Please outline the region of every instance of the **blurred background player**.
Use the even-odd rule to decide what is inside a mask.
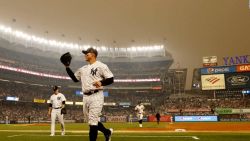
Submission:
[[[170,120],[170,124],[173,124],[173,116],[171,116]]]
[[[160,119],[161,117],[159,111],[156,115],[157,123],[159,126]]]
[[[96,60],[98,53],[96,49],[92,48],[88,48],[87,50],[83,50],[82,52],[84,55],[85,53],[84,58],[88,63],[88,64],[80,68],[74,73],[72,71],[69,67],[69,63],[68,66],[64,64],[66,66],[66,70],[68,74],[74,82],[78,82],[81,81],[82,85],[82,90],[84,94],[83,97],[83,110],[85,119],[87,119],[90,128],[89,131],[89,140],[92,141],[96,141],[98,133],[98,130],[102,132],[104,134],[105,138],[106,141],[111,141],[111,137],[113,130],[112,128],[110,129],[105,128],[103,124],[99,121],[99,117],[101,113],[103,106],[104,103],[103,86],[109,85],[113,83],[113,74],[109,69],[106,64],[104,64],[101,62]]]
[[[131,114],[130,113],[128,119],[129,117],[128,121],[129,119],[129,124],[132,124],[133,120],[133,115]]]
[[[65,107],[65,103],[66,99],[64,95],[61,93],[59,93],[59,88],[58,86],[54,86],[53,88],[53,92],[55,92],[51,95],[50,99],[50,102],[48,114],[51,118],[51,135],[49,136],[54,136],[55,134],[55,123],[57,116],[58,118],[59,123],[60,121],[61,127],[61,135],[65,135],[65,127],[63,118],[63,114],[61,113],[61,109]]]
[[[5,118],[5,123],[8,124],[9,123],[9,119],[7,115]]]
[[[139,102],[139,103],[135,108],[136,112],[137,110],[137,115],[139,123],[139,127],[142,127],[143,116],[144,108],[145,110],[144,104],[143,106],[141,102]]]

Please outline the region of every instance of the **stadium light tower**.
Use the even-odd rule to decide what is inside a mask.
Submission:
[[[184,71],[180,69],[180,64],[178,61],[176,64],[176,69],[174,73],[176,76],[178,80],[178,85],[177,83],[178,87],[178,94],[182,94],[181,88],[182,90],[181,85],[181,76],[184,72]],[[175,85],[176,87],[176,84]]]
[[[179,94],[182,94],[181,89],[181,75],[185,72],[181,70],[177,70],[175,71],[178,75],[178,80],[179,78],[178,82],[179,81],[178,85],[179,83]]]

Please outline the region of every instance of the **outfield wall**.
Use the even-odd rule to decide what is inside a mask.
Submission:
[[[160,119],[160,122],[225,122],[244,121],[250,121],[250,114],[232,114],[234,113],[229,114],[228,109],[223,111],[225,112],[224,113],[219,115],[177,115],[174,116],[170,115],[162,115]],[[102,116],[100,119],[101,122],[110,122],[114,123],[115,122],[119,123],[124,122],[138,122],[138,118],[137,117],[121,116]],[[18,120],[20,121],[15,120],[11,120],[9,121],[8,122],[8,124],[21,124],[40,123],[50,123],[50,120],[30,120],[32,121],[24,120]],[[156,122],[157,120],[154,114],[149,116],[144,116],[143,118],[143,122]],[[82,123],[85,121],[83,120],[65,120],[65,123]],[[6,120],[2,120],[1,122],[0,120],[0,124],[5,124],[7,121]]]
[[[219,121],[219,117],[217,116],[199,116],[193,115],[195,116],[174,116],[174,121],[177,122],[215,122]]]

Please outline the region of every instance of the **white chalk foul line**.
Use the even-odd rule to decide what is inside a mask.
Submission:
[[[199,138],[195,136],[191,137],[196,140],[199,140]]]
[[[196,136],[141,136],[137,135],[139,136],[131,135],[127,135],[125,136],[115,136],[118,137],[133,138],[191,138],[197,140],[198,140],[200,139]]]
[[[6,136],[10,138],[16,137],[23,136],[23,134],[17,134],[19,135],[14,135]]]
[[[191,138],[197,140],[198,140],[200,139],[196,136],[159,136],[151,135],[153,136],[147,135],[148,136],[133,135],[129,135],[121,136],[123,135],[119,135],[117,136],[112,136],[112,138]],[[43,136],[46,137],[50,135],[33,134],[19,134],[21,135],[17,135],[7,136],[10,137],[27,136],[41,136],[39,137]],[[62,137],[66,136],[71,137],[86,137],[89,135],[68,135],[60,136],[62,135],[57,135],[52,137]]]

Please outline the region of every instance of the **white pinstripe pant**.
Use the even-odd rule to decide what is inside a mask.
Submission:
[[[143,118],[143,114],[141,113],[139,113],[137,114],[138,120],[142,120]]]
[[[84,118],[88,123],[90,125],[98,125],[98,124],[103,106],[104,102],[104,98],[103,91],[99,91],[99,92],[89,95],[83,95],[83,108]]]
[[[58,118],[59,123],[60,121],[61,127],[62,132],[65,132],[65,127],[63,118],[63,114],[61,114],[61,109],[52,109],[51,116],[51,134],[55,134],[55,123],[57,116]]]

